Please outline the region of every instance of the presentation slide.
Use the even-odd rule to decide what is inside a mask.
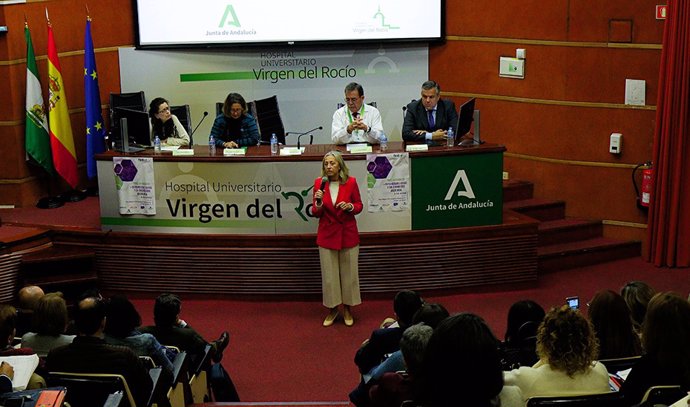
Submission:
[[[442,38],[442,0],[381,0],[377,1],[363,0],[336,1],[332,0],[266,0],[262,1],[248,0],[223,1],[218,0],[191,1],[187,0],[136,0],[139,47],[200,45],[284,43],[373,40],[432,40]]]

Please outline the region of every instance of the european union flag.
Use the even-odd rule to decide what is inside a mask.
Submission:
[[[101,108],[100,95],[94,49],[91,33],[91,19],[87,16],[85,39],[84,77],[85,99],[86,131],[86,149],[87,175],[90,179],[96,177],[97,171],[95,155],[105,150],[105,131]]]

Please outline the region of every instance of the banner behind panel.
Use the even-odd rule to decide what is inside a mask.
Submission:
[[[174,105],[190,104],[193,125],[202,118],[204,110],[210,113],[194,135],[195,144],[205,144],[215,116],[215,103],[223,101],[229,92],[239,92],[248,101],[277,95],[282,118],[286,131],[303,132],[322,125],[324,130],[314,132],[314,144],[331,144],[330,130],[333,113],[337,104],[344,102],[344,86],[350,82],[360,83],[365,89],[365,102],[375,101],[381,113],[384,128],[390,140],[401,140],[402,107],[420,96],[421,84],[428,79],[428,46],[385,45],[380,47],[360,47],[356,49],[276,48],[227,52],[215,51],[147,51],[124,48],[119,48],[121,92],[145,91],[147,103],[157,96],[165,97]],[[298,141],[291,135],[286,142],[293,145]]]

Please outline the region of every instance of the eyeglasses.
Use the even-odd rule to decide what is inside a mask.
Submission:
[[[158,112],[160,114],[165,112],[169,112],[170,111],[170,107],[168,106],[162,109]]]
[[[357,97],[355,98],[345,98],[345,101],[348,103],[354,103],[358,101],[361,97]]]

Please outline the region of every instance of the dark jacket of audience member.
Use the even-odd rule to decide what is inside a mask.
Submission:
[[[660,385],[680,385],[684,391],[690,390],[690,303],[685,299],[674,293],[657,293],[649,303],[642,333],[643,346],[646,352],[632,369],[626,379],[621,388],[625,398],[632,404],[640,402],[649,387]]]
[[[402,291],[397,293],[394,302],[394,310],[398,319],[398,327],[393,327],[377,329],[373,331],[370,337],[360,348],[357,352],[354,360],[359,369],[360,373],[364,374],[368,373],[371,369],[381,363],[385,355],[399,350],[399,342],[406,327],[409,326],[414,314],[423,304],[421,297],[415,291]]]
[[[120,374],[125,378],[137,405],[145,406],[151,393],[152,387],[151,378],[139,359],[132,350],[126,347],[106,344],[102,338],[105,325],[105,306],[100,300],[93,298],[88,298],[81,301],[78,305],[75,317],[75,326],[80,333],[71,344],[51,350],[48,355],[46,365],[49,371],[62,372],[89,373],[101,373]]]
[[[135,307],[128,299],[123,296],[113,296],[109,301],[106,308],[105,342],[115,345],[127,346],[138,356],[146,356],[151,357],[157,366],[160,366],[172,376],[173,371],[173,366],[170,360],[166,354],[166,350],[153,335],[139,332],[137,328],[141,323],[141,318]]]
[[[634,329],[630,312],[624,299],[618,294],[611,290],[604,290],[597,293],[589,303],[589,318],[595,330],[599,343],[599,359],[607,359],[637,356],[641,355],[641,347],[640,340]]]
[[[543,308],[537,303],[531,300],[523,300],[515,303],[510,307],[507,318],[507,327],[505,335],[505,339],[502,345],[502,363],[505,371],[517,368],[521,366],[531,366],[539,360],[536,351],[536,340],[537,330],[544,318],[545,312]]]
[[[420,392],[417,401],[427,407],[489,407],[497,404],[503,385],[503,374],[498,347],[499,343],[483,319],[471,313],[462,313],[445,319],[434,331],[426,347],[421,372]]]

